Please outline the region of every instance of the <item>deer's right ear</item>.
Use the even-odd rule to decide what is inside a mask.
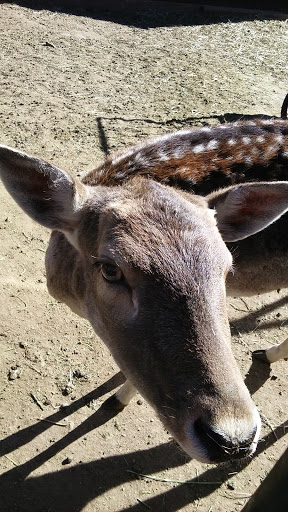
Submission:
[[[22,209],[33,219],[46,227],[68,233],[72,233],[77,226],[81,217],[81,209],[88,196],[88,189],[79,181],[74,180],[63,171],[52,165],[46,162],[10,148],[6,146],[0,146],[0,176],[7,190]]]
[[[209,207],[215,209],[218,228],[224,241],[228,242],[232,242],[243,239],[256,233],[264,229],[288,211],[288,182],[254,182],[237,185],[222,189],[212,193],[207,196]]]

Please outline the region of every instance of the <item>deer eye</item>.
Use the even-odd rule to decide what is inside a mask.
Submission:
[[[117,265],[109,263],[102,263],[101,266],[101,272],[104,279],[109,282],[119,282],[123,277],[123,275],[121,269]]]

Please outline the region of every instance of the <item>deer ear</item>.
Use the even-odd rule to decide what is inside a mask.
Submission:
[[[52,165],[46,162],[5,146],[0,146],[0,176],[4,185],[8,191],[21,208],[31,217],[39,223],[51,229],[55,229],[65,232],[72,232],[78,225],[81,215],[81,208],[88,195],[88,189],[79,181],[74,180],[63,171]]]
[[[284,214],[288,209],[288,182],[265,182],[263,183],[248,183],[231,187],[212,193],[207,196],[209,207],[216,209],[217,215],[216,215],[218,227],[224,241],[231,242],[246,238],[264,229]]]

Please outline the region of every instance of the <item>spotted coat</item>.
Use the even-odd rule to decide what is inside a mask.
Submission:
[[[243,182],[284,180],[288,180],[288,121],[279,119],[265,120],[241,121],[210,127],[179,131],[170,135],[165,135],[108,158],[105,163],[87,174],[82,182],[91,186],[101,184],[107,186],[120,185],[135,175],[140,175],[157,181],[202,195],[206,195],[215,189]]]

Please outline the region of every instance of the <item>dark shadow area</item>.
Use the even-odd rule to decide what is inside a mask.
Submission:
[[[252,395],[259,389],[263,386],[266,381],[270,378],[271,368],[269,364],[258,360],[253,360],[249,370],[245,378],[245,383],[251,395]]]
[[[89,403],[110,392],[123,383],[125,379],[122,373],[120,371],[105,383],[96,389],[72,403],[68,406],[45,418],[46,421],[40,421],[33,425],[12,434],[8,437],[0,442],[0,456],[7,454],[28,443],[53,425],[53,423],[61,422],[65,418],[72,414]],[[75,437],[75,431],[71,432],[70,434],[76,438],[74,440],[91,430],[97,426],[90,427],[90,418],[79,427]],[[109,411],[107,411],[107,422],[109,418]],[[58,451],[54,449],[54,455]],[[102,419],[105,420],[105,413]],[[59,449],[63,449],[61,446]]]
[[[151,1],[144,1],[134,2],[122,0],[97,0],[84,0],[80,2],[77,0],[18,0],[12,3],[36,10],[48,10],[54,12],[61,12],[69,14],[82,16],[105,21],[109,21],[123,25],[132,26],[144,29],[157,27],[182,26],[188,26],[217,23],[222,22],[236,22],[259,19],[259,20],[280,18],[285,19],[284,13],[286,9],[280,5],[271,5],[271,10],[263,10],[263,3],[254,2],[254,5],[241,2],[242,11],[238,6],[238,12],[233,3],[233,8],[228,8],[230,2],[225,6],[225,0],[222,2],[213,2],[216,4],[224,5],[224,9],[203,3],[190,3]],[[264,9],[269,9],[266,4]],[[11,3],[7,2],[2,1],[2,3]]]
[[[175,488],[171,489],[166,492],[145,501],[145,503],[151,510],[167,512],[175,512],[188,504],[192,504],[194,501],[205,497],[212,493],[231,477],[231,474],[235,472],[239,473],[247,467],[252,462],[253,458],[261,453],[275,443],[276,438],[279,439],[287,433],[284,422],[271,433],[264,437],[259,444],[256,453],[252,458],[248,458],[241,462],[234,462],[209,469],[203,473],[197,478],[191,479],[191,482],[195,482],[196,489],[192,485],[186,484],[179,485]],[[141,512],[142,509],[138,504],[127,508],[119,510],[118,512]],[[214,485],[199,485],[199,480],[205,482],[221,482]],[[187,496],[185,492],[188,488],[190,492],[190,500],[187,502]],[[165,506],[163,508],[163,502],[165,502]]]
[[[117,415],[118,411],[110,410],[105,401],[99,409],[80,424],[46,449],[26,462],[8,471],[0,477],[0,512],[80,512],[89,502],[113,488],[117,487],[137,478],[137,474],[152,475],[156,472],[183,465],[187,462],[187,456],[172,442],[144,450],[121,455],[105,457],[90,463],[83,463],[79,460],[75,461],[72,467],[60,466],[58,471],[35,477],[29,477],[31,473],[91,431],[108,422]],[[184,506],[210,494],[230,478],[232,472],[239,472],[249,465],[251,458],[241,462],[235,461],[221,466],[213,467],[185,484],[180,484],[159,495],[144,501],[145,504],[153,510],[169,512],[177,511]],[[120,371],[105,383],[72,404],[35,424],[9,436],[0,442],[0,455],[5,455],[28,443],[43,432],[92,401],[110,392],[123,383],[124,378]],[[269,365],[265,366],[260,362],[253,362],[246,379],[246,383],[252,393],[262,385],[270,371]],[[260,441],[256,456],[285,434],[284,423]],[[140,502],[132,506],[128,510],[143,511],[143,497]]]
[[[256,330],[275,328],[288,324],[288,320],[281,320],[270,322],[263,322],[263,324],[259,323],[261,315],[268,314],[277,309],[280,308],[288,303],[288,297],[284,297],[270,304],[268,304],[259,309],[248,314],[244,317],[238,320],[235,320],[230,323],[231,331],[232,335],[239,334],[245,334]],[[257,390],[263,386],[266,381],[270,378],[271,368],[269,364],[259,360],[253,359],[249,370],[245,379],[245,383],[251,395],[253,395]],[[278,342],[284,341],[284,335],[282,340]],[[266,347],[258,347],[262,349]]]
[[[0,482],[0,500],[1,512],[80,512],[91,501],[109,490],[134,479],[139,473],[151,475],[156,472],[185,464],[187,457],[177,450],[174,443],[168,443],[145,450],[102,458],[90,463],[83,463],[79,461],[72,467],[59,468],[57,472],[46,474],[42,476],[27,478],[30,472],[38,467],[81,435],[98,426],[112,417],[101,407],[95,414],[57,443],[29,461],[9,471],[2,476]],[[129,507],[130,511],[143,511],[143,501],[150,510],[165,512],[174,512],[189,504],[212,493],[231,477],[231,472],[240,472],[249,465],[252,459],[248,459],[241,462],[232,462],[222,466],[212,467],[187,483],[174,486],[158,496],[146,499],[141,498],[142,502]],[[285,435],[284,423],[263,438],[259,444],[256,456],[275,443],[276,438],[279,439]],[[89,421],[89,428],[84,426]],[[128,510],[124,508],[121,512]]]
[[[248,314],[243,318],[230,322],[231,331],[232,335],[239,334],[245,334],[257,330],[282,327],[288,323],[288,320],[283,320],[283,319],[267,322],[260,323],[261,321],[261,316],[268,314],[284,306],[288,303],[288,296],[280,299],[270,304],[265,305],[261,308]],[[263,386],[266,381],[270,378],[271,370],[271,366],[267,363],[253,358],[249,371],[248,371],[245,379],[245,383],[251,395],[253,395],[257,390]],[[285,338],[283,334],[283,338],[278,341],[283,342]],[[258,347],[262,349],[266,347]]]
[[[277,512],[286,512],[288,509],[288,489],[287,485],[288,463],[288,447],[273,467],[267,476],[257,489],[243,509],[242,512],[262,512],[266,510],[277,510]]]
[[[107,156],[110,154],[110,150],[107,135],[106,137],[105,129],[104,129],[101,117],[97,117],[96,119],[98,132],[99,137],[100,147],[103,153]]]

